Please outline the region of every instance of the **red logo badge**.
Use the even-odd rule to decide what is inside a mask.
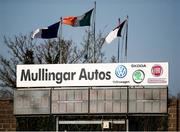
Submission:
[[[163,72],[163,68],[159,65],[154,65],[151,70],[152,76],[153,74],[156,78],[157,77],[161,76]]]

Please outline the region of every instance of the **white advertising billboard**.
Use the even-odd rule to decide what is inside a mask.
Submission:
[[[126,86],[149,85],[168,85],[168,62],[156,62],[154,63],[110,63],[88,64],[43,64],[21,65],[17,65],[17,87],[50,87],[83,86]]]

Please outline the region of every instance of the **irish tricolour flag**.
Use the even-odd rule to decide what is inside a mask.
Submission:
[[[70,16],[63,18],[63,22],[61,23],[68,25],[76,27],[79,26],[90,26],[91,22],[91,17],[93,10],[92,8],[91,10],[90,10],[82,15],[80,16]]]

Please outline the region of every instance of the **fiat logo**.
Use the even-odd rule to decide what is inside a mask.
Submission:
[[[163,72],[163,68],[159,65],[154,65],[151,70],[151,72],[153,76],[157,77],[161,76]]]

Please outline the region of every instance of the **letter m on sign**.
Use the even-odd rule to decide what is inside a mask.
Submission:
[[[30,70],[29,69],[26,71],[23,69],[21,73],[21,77],[20,81],[31,81],[30,74]]]

